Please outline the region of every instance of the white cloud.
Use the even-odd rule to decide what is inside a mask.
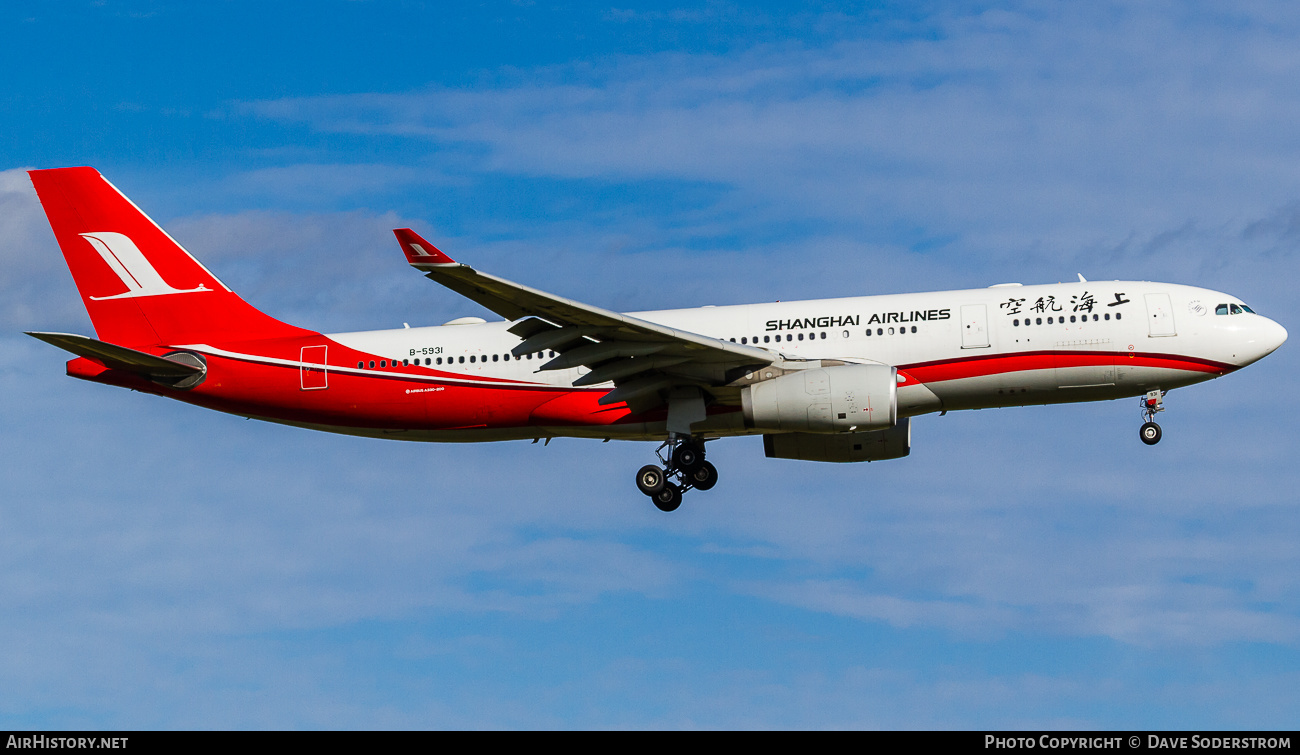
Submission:
[[[421,185],[446,183],[450,180],[436,171],[409,165],[300,163],[280,166],[259,168],[235,173],[221,187],[224,191],[248,201],[268,196],[280,204],[303,200],[316,203],[350,197],[364,197],[380,192],[411,189]]]
[[[1216,14],[1181,10],[1181,5],[1111,6],[1088,4],[954,15],[941,21],[939,36],[845,41],[820,48],[770,46],[727,57],[670,53],[532,71],[511,76],[492,90],[433,89],[405,94],[362,94],[248,103],[245,112],[288,121],[304,121],[323,131],[407,136],[431,141],[442,149],[468,144],[486,168],[510,173],[630,181],[662,178],[723,183],[780,217],[820,218],[854,228],[871,227],[873,217],[925,224],[941,235],[959,234],[965,249],[994,256],[1045,244],[1052,251],[1158,232],[1193,219],[1212,225],[1258,215],[1300,194],[1300,143],[1286,126],[1300,114],[1292,73],[1300,57],[1292,43],[1298,19],[1261,17],[1263,8],[1248,8],[1226,28]]]

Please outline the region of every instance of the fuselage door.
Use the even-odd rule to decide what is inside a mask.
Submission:
[[[961,305],[962,339],[962,348],[985,348],[990,346],[988,331],[986,306],[982,304]]]
[[[1175,336],[1176,332],[1170,296],[1162,293],[1145,294],[1145,301],[1148,314],[1149,332],[1150,337],[1160,337]]]
[[[327,345],[305,346],[300,349],[300,384],[301,390],[320,390],[328,388],[327,363]]]

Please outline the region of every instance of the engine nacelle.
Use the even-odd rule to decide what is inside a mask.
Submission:
[[[764,435],[764,450],[767,458],[778,458],[830,462],[854,462],[884,460],[904,457],[910,454],[910,418],[904,418],[894,427],[882,431],[836,434],[790,433],[786,434]]]
[[[801,370],[745,387],[742,391],[742,410],[747,426],[766,431],[817,433],[841,433],[879,430],[893,427],[897,420],[897,370],[887,365],[843,365],[823,368]]]

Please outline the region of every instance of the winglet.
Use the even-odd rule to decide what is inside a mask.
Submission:
[[[410,264],[420,269],[428,269],[433,266],[456,265],[457,263],[411,229],[406,228],[393,231]]]

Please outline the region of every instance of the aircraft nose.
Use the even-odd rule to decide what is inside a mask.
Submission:
[[[1265,318],[1264,332],[1261,338],[1262,344],[1267,350],[1264,355],[1271,353],[1278,348],[1287,340],[1288,336],[1287,330],[1280,324],[1270,319]]]
[[[1288,334],[1285,328],[1273,320],[1260,316],[1245,333],[1247,339],[1240,347],[1244,353],[1238,352],[1244,358],[1243,364],[1249,364],[1259,360],[1270,354],[1278,348],[1287,340]]]
[[[1256,315],[1247,319],[1243,318],[1239,325],[1232,323],[1236,332],[1234,351],[1234,362],[1239,366],[1249,365],[1269,355],[1278,348],[1287,340],[1288,334],[1285,328],[1275,321],[1262,316]]]

